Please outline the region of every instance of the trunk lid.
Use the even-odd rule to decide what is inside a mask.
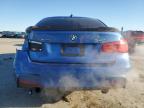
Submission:
[[[62,63],[79,64],[83,64],[104,63],[110,63],[115,61],[115,54],[106,54],[101,52],[101,47],[103,43],[118,41],[122,38],[120,34],[119,33],[109,32],[94,32],[79,31],[81,32],[75,31],[71,31],[73,32],[67,31],[33,31],[30,33],[29,40],[30,41],[41,42],[42,44],[42,50],[40,51],[29,51],[29,55],[31,59],[32,60],[37,62],[56,63]]]

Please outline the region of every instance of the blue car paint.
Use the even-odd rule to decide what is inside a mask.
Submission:
[[[57,31],[33,31],[29,34],[28,39],[29,40],[25,40],[22,50],[17,50],[16,56],[14,64],[17,79],[18,78],[33,81],[38,84],[41,86],[39,87],[48,88],[95,88],[95,89],[108,87],[112,85],[108,82],[109,83],[106,82],[112,80],[125,81],[126,79],[126,75],[130,67],[129,61],[129,57],[127,53],[114,53],[106,54],[99,51],[101,44],[108,42],[119,41],[122,37],[119,33],[109,32],[79,32]],[[60,50],[59,44],[63,44],[61,43],[80,43],[85,44],[87,45],[87,49],[85,52],[86,56],[82,57],[63,57],[59,54],[59,50]],[[42,52],[35,52],[29,51],[28,46],[28,41],[38,41],[43,42],[46,49]],[[97,49],[96,54],[97,53],[95,57],[90,57],[91,52],[88,51],[92,51],[91,46],[93,44],[97,46],[96,51]],[[70,37],[72,34],[77,35],[78,39],[74,41],[73,40],[72,42]],[[56,52],[52,52],[50,47],[52,44]],[[66,82],[72,82],[67,84]],[[125,83],[124,81],[123,86]]]

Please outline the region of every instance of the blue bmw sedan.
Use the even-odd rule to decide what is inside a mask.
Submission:
[[[112,88],[116,88],[120,87],[121,88],[126,86],[126,76],[130,68],[127,42],[125,41],[123,37],[117,29],[109,27],[101,21],[97,19],[90,18],[84,17],[73,17],[75,16],[65,17],[61,16],[59,17],[49,17],[41,20],[34,26],[28,27],[26,31],[27,33],[22,49],[16,51],[16,54],[14,62],[14,66],[17,85],[19,87],[31,89],[48,89],[46,90],[54,89],[59,91],[61,90],[65,91],[84,90],[101,90],[104,92]]]

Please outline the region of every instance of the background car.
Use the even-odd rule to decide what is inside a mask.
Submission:
[[[24,32],[15,32],[15,38],[25,38],[26,33]]]
[[[66,17],[49,17],[42,20],[35,25],[30,27],[26,30],[28,35],[23,45],[23,49],[17,50],[14,62],[15,75],[17,80],[17,86],[23,88],[40,90],[38,89],[46,89],[48,98],[52,101],[56,101],[60,99],[65,95],[67,91],[84,90],[94,90],[92,89],[100,90],[104,93],[107,93],[109,89],[114,87],[119,88],[126,86],[126,75],[130,68],[127,42],[125,41],[123,37],[117,29],[109,27],[101,21],[97,19],[90,18],[84,17],[72,17],[74,16]]]
[[[2,32],[0,32],[0,39],[3,35]]]
[[[133,31],[126,31],[122,33],[122,34],[127,41],[128,43],[128,50],[129,54],[133,54],[135,51],[136,46],[136,42],[135,35]]]
[[[126,31],[122,33],[126,40],[127,40],[129,48],[129,52],[130,54],[134,53],[136,48],[136,44],[139,44],[144,43],[144,32],[142,31],[134,31],[128,30],[130,31]]]
[[[4,31],[2,32],[3,36],[1,37],[8,38],[14,38],[15,37],[15,33],[10,31]]]
[[[144,32],[142,31],[134,31],[133,34],[135,38],[137,44],[139,44],[144,43]]]

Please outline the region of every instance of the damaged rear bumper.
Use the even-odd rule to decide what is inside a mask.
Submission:
[[[63,77],[63,81],[61,78],[61,81],[48,81],[44,83],[45,82],[41,82],[40,78],[36,78],[38,77],[36,76],[28,75],[30,76],[21,76],[17,77],[17,86],[21,88],[45,88],[50,89],[48,88],[52,89],[52,88],[56,89],[73,90],[93,90],[98,89],[96,90],[102,89],[119,88],[125,88],[126,84],[126,78],[124,77],[112,77],[102,78],[98,77],[94,79],[82,80],[78,80],[74,78],[70,77],[67,76]]]
[[[101,66],[94,67],[80,66],[68,64],[54,64],[40,63],[32,62],[29,58],[27,52],[24,52],[20,50],[21,51],[17,51],[17,52],[14,64],[15,70],[17,72],[15,72],[17,84],[18,87],[27,88],[55,88],[69,90],[75,90],[86,89],[84,90],[100,89],[118,87],[125,87],[126,83],[126,75],[125,75],[129,70],[129,68],[126,68],[116,69],[113,67],[99,67]]]

